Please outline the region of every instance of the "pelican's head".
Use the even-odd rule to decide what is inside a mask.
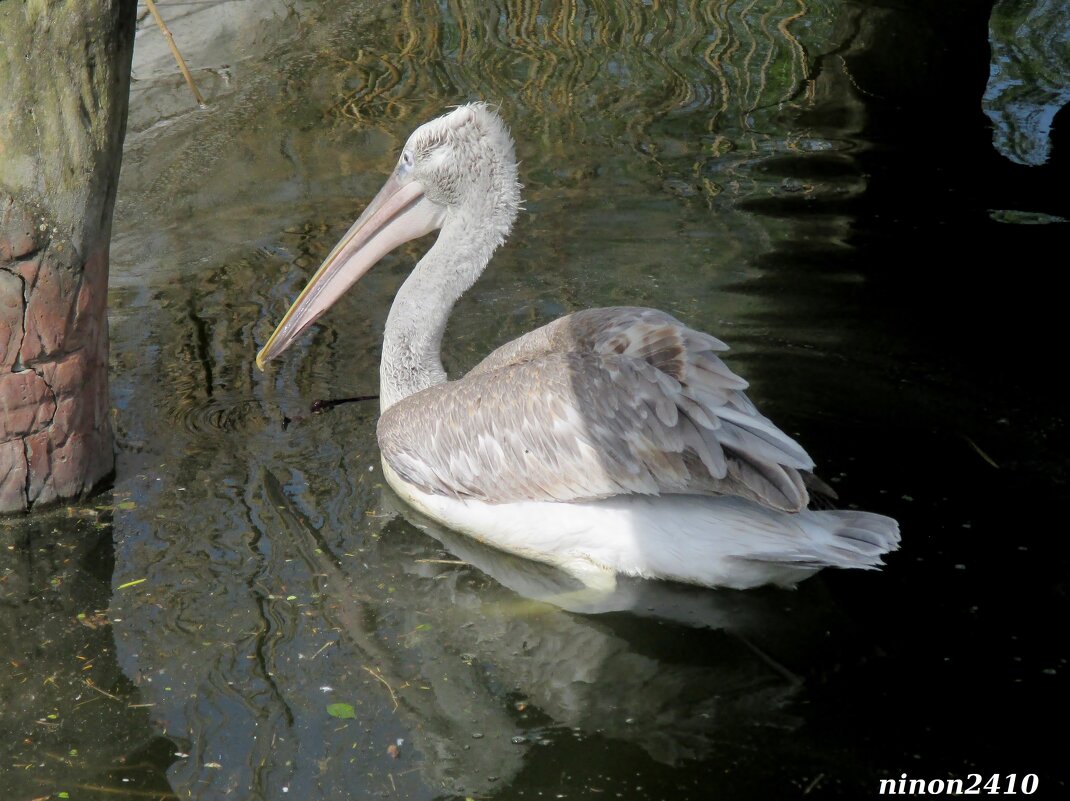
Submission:
[[[491,250],[504,242],[518,211],[520,198],[513,141],[501,117],[482,101],[461,106],[417,128],[409,138],[389,179],[317,270],[257,356],[256,363],[262,370],[266,362],[278,356],[349,288],[386,254],[404,243],[441,228],[472,223]]]

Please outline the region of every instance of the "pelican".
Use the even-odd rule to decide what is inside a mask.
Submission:
[[[872,569],[881,565],[881,555],[898,547],[899,529],[894,519],[868,512],[808,509],[814,463],[803,448],[758,411],[744,392],[747,384],[718,357],[728,346],[656,309],[629,307],[598,308],[572,313],[498,348],[462,378],[449,381],[439,358],[442,336],[455,301],[474,284],[509,233],[521,203],[513,139],[498,113],[483,102],[465,104],[415,129],[387,182],[319,267],[256,357],[259,368],[279,355],[381,258],[403,243],[437,230],[438,237],[399,289],[387,318],[380,369],[380,415],[377,431],[386,481],[404,501],[443,525],[508,552],[551,564],[580,577],[627,575],[741,589],[767,584],[792,586],[825,567]]]

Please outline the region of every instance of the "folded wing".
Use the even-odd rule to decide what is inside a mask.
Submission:
[[[462,379],[422,390],[387,409],[380,420],[378,434],[384,459],[401,478],[428,493],[495,503],[529,500],[581,501],[625,494],[725,494],[745,497],[775,509],[795,511],[806,507],[808,496],[803,473],[814,465],[800,445],[760,414],[743,392],[747,385],[716,354],[728,348],[716,338],[687,327],[669,315],[652,309],[623,307],[589,310],[564,317],[498,349]]]

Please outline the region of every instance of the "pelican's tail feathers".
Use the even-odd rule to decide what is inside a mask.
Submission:
[[[889,517],[875,513],[845,510],[802,511],[795,517],[806,535],[806,540],[793,542],[790,548],[765,550],[740,557],[745,559],[766,562],[775,562],[809,568],[835,567],[861,569],[877,569],[884,563],[881,558],[884,554],[899,549],[900,533],[897,521]]]

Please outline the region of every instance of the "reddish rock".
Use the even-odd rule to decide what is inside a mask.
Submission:
[[[24,365],[29,365],[69,349],[67,338],[74,316],[72,312],[72,300],[77,302],[82,276],[81,271],[66,263],[67,259],[57,258],[49,253],[43,258],[35,280],[32,284],[28,283],[28,298],[25,317],[25,330],[21,352],[21,358]]]
[[[12,199],[0,199],[0,262],[21,259],[39,248],[38,231],[29,212],[15,205]]]
[[[83,433],[73,432],[63,444],[53,449],[51,455],[51,487],[84,486],[85,480],[82,467],[90,461],[90,455],[86,446],[87,437]],[[47,499],[31,496],[31,500],[36,503]]]
[[[22,439],[15,439],[0,443],[0,509],[17,509],[25,505],[27,472],[24,445]]]
[[[13,273],[21,277],[24,282],[24,293],[31,291],[36,282],[42,259],[41,255],[36,256],[12,263],[10,268]]]
[[[8,372],[14,367],[23,334],[23,284],[21,278],[0,268],[0,372]]]
[[[0,374],[0,443],[24,436],[45,427],[52,421],[57,408],[54,394],[42,377],[32,370],[24,370],[19,372]]]
[[[89,375],[86,351],[83,349],[68,355],[59,360],[42,365],[40,369],[42,375],[57,397],[66,397],[75,395],[86,382]]]
[[[60,496],[50,480],[52,469],[52,443],[49,431],[42,431],[24,438],[28,471],[28,480],[26,484],[27,500],[29,504],[38,503],[46,503]],[[80,481],[77,488],[81,487]]]
[[[106,338],[107,323],[108,250],[105,246],[95,248],[89,252],[83,268],[83,276],[76,301],[74,327],[75,333],[80,339],[96,341],[101,328]]]

